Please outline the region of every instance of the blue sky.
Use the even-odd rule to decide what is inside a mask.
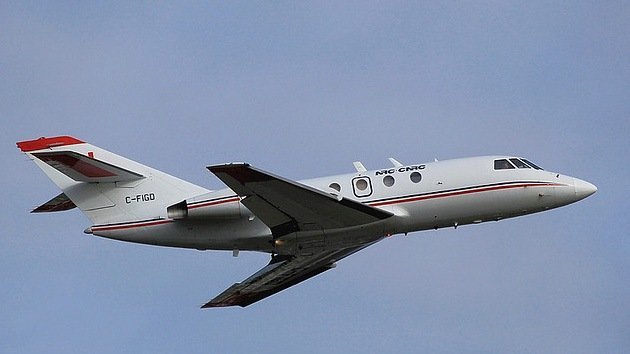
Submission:
[[[604,353],[630,350],[630,270],[628,160],[630,125],[630,43],[628,2],[502,2],[368,3],[361,2],[185,4],[152,3],[10,2],[0,3],[0,104],[4,207],[0,217],[0,353],[205,352],[403,353],[414,352],[459,353],[549,352]],[[340,262],[337,268],[247,308],[199,310],[198,306],[267,263],[266,254],[205,252],[128,244],[82,234],[89,221],[77,211],[43,215],[28,214],[29,209],[59,193],[40,170],[15,149],[15,141],[62,134],[71,135],[208,188],[219,189],[223,184],[203,168],[208,164],[243,160],[288,178],[299,179],[353,171],[352,161],[360,160],[369,168],[387,167],[390,155],[406,163],[488,154],[524,155],[547,169],[589,180],[600,188],[597,194],[576,204],[545,213],[494,223],[393,237]]]

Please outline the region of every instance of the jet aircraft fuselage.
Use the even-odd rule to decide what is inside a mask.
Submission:
[[[210,191],[71,137],[53,137],[20,142],[19,146],[64,192],[38,208],[34,212],[66,210],[77,206],[93,221],[86,233],[114,239],[146,244],[207,250],[258,251],[270,253],[273,259],[266,267],[241,283],[236,283],[203,307],[245,306],[334,267],[337,261],[391,235],[499,220],[539,212],[573,203],[592,194],[597,190],[594,185],[576,178],[544,170],[526,159],[508,156],[475,157],[406,165],[390,158],[392,167],[368,171],[358,162],[354,173],[296,181],[277,176],[244,163],[232,163],[207,167],[230,188]]]
[[[579,179],[532,167],[522,162],[519,169],[510,162],[511,168],[495,169],[495,161],[521,160],[512,157],[491,156],[456,159],[434,162],[304,180],[299,183],[341,199],[350,199],[392,213],[393,217],[373,225],[325,230],[313,224],[311,230],[299,231],[301,235],[284,236],[285,241],[275,240],[269,227],[241,203],[241,199],[231,188],[209,192],[189,199],[158,214],[146,215],[147,219],[118,225],[93,226],[89,231],[97,235],[127,241],[167,246],[203,249],[260,251],[274,253],[312,252],[308,246],[299,247],[299,239],[310,240],[320,237],[335,247],[333,240],[344,238],[344,234],[358,232],[368,240],[397,234],[492,221],[538,212],[566,205],[582,199],[597,190],[593,185]],[[150,203],[155,192],[146,192],[145,200]]]

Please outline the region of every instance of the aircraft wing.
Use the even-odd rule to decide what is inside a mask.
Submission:
[[[245,163],[235,163],[206,167],[240,196],[245,197],[241,202],[272,230],[274,237],[278,237],[297,231],[340,228],[366,224],[392,217],[391,213],[348,199],[340,198],[300,183],[283,178],[253,167]]]
[[[244,307],[274,294],[335,267],[335,262],[352,254],[376,242],[369,243],[359,246],[323,252],[307,256],[273,256],[269,264],[240,283],[236,283],[207,303],[202,308],[237,306]]]

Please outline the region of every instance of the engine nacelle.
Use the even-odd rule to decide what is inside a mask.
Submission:
[[[226,197],[210,198],[206,195],[185,200],[179,203],[172,205],[167,208],[167,214],[169,218],[174,219],[231,219],[240,218],[243,212],[239,197],[234,195]]]

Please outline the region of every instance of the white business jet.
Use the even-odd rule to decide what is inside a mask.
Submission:
[[[84,233],[113,239],[145,244],[206,250],[230,250],[236,257],[239,251],[259,251],[271,254],[270,263],[246,279],[232,286],[201,307],[247,306],[334,267],[338,261],[391,235],[499,220],[547,210],[576,202],[596,192],[597,188],[586,181],[544,170],[527,159],[509,156],[476,157],[406,165],[390,157],[391,167],[369,172],[360,162],[355,162],[355,173],[306,180],[297,182],[267,172],[245,163],[215,165],[206,167],[230,188],[211,191],[68,136],[59,136],[19,142],[17,146],[37,164],[63,192],[32,212],[50,212],[79,208],[93,223]]]

